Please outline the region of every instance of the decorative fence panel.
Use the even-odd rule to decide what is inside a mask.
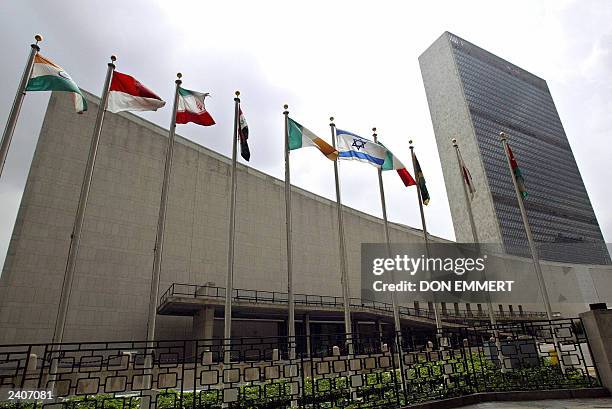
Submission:
[[[505,323],[493,327],[485,325],[445,329],[439,333],[432,330],[411,329],[388,339],[340,335],[313,335],[307,340],[282,337],[141,342],[75,343],[0,346],[0,396],[6,399],[10,390],[49,390],[53,395],[36,403],[18,400],[0,402],[0,407],[136,408],[283,408],[296,407],[319,408],[397,408],[408,404],[481,392],[591,387],[599,385],[596,371],[591,361],[589,348],[579,318],[552,321]],[[300,350],[291,357],[292,345],[309,345],[310,350]]]

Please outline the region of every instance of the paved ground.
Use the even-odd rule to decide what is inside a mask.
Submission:
[[[522,401],[524,402],[490,402],[467,406],[463,407],[463,409],[605,409],[612,408],[612,398],[599,398],[595,399],[582,399],[560,400]]]

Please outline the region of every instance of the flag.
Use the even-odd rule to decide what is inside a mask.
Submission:
[[[374,142],[350,132],[339,129],[337,129],[336,133],[338,144],[338,159],[356,160],[368,163],[379,168],[384,164],[387,154],[386,148]]]
[[[26,87],[26,91],[63,91],[70,92],[73,97],[75,109],[77,113],[81,113],[87,110],[87,104],[79,88],[66,71],[62,68],[40,54],[36,54],[34,58],[34,62],[31,75]]]
[[[406,187],[408,187],[417,184],[406,168],[399,159],[394,156],[390,150],[387,150],[385,160],[381,168],[383,171],[388,170],[396,170],[402,181]],[[379,144],[384,147],[383,143]]]
[[[155,111],[165,105],[165,102],[153,92],[131,76],[115,71],[114,70],[110,87],[107,107],[108,111],[115,113],[123,111]]]
[[[189,90],[179,87],[178,90],[179,96],[176,117],[176,123],[181,124],[185,124],[189,122],[205,126],[210,126],[215,124],[215,121],[206,109],[204,103],[205,99],[209,94]]]
[[[417,180],[420,190],[422,203],[427,206],[430,200],[428,191],[426,186],[426,182],[423,173],[416,155],[414,155],[414,169]]]
[[[318,137],[312,132],[295,121],[290,118],[288,118],[289,150],[292,150],[310,146],[318,148],[324,156],[331,160],[336,160],[338,156],[338,151],[322,139]]]
[[[240,107],[239,110],[239,123],[238,130],[240,141],[241,152],[241,156],[248,162],[250,158],[250,150],[247,142],[249,134],[249,130],[248,125]]]
[[[476,191],[473,182],[471,175],[463,160],[460,152],[458,151],[459,155],[459,159],[461,170],[467,189],[470,194],[470,199],[471,201],[474,197]]]
[[[417,184],[403,164],[383,145],[369,140],[347,131],[337,129],[336,133],[338,142],[338,155],[339,159],[359,160],[370,164],[384,171],[389,170],[396,170],[406,187]]]
[[[528,196],[523,176],[511,149],[508,143],[508,152],[512,170],[518,187],[519,191],[524,199]]]

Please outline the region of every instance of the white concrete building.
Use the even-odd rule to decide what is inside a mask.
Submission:
[[[71,295],[64,341],[141,340],[145,338],[152,263],[167,131],[132,114],[106,114],[93,180]],[[72,228],[98,102],[98,98],[86,93],[90,108],[86,115],[74,115],[69,95],[53,93],[48,106],[0,280],[0,343],[49,342],[52,338]],[[189,284],[169,291],[160,306],[159,316],[156,337],[162,339],[183,339],[222,334],[222,319],[211,327],[211,316],[222,317],[222,302],[210,295],[219,290],[205,287],[224,286],[227,267],[230,159],[178,136],[174,155],[159,297],[175,283]],[[235,288],[284,293],[286,289],[283,182],[239,163],[237,198]],[[294,253],[295,293],[341,297],[335,202],[295,187],[292,195],[294,246],[308,251]],[[270,293],[259,293],[259,300],[246,297],[236,303],[234,335],[285,334],[286,308],[279,293],[274,302],[269,302]],[[360,304],[360,243],[384,241],[383,220],[346,207],[344,213],[351,295]],[[341,327],[342,311],[337,305],[326,305],[322,298],[318,306],[297,306],[297,317],[302,327],[307,315],[315,331],[332,332]],[[600,300],[612,301],[612,289],[597,284],[610,276],[610,269],[546,263],[545,276],[552,280],[568,268],[582,269],[587,297],[595,298],[593,287],[598,287]],[[358,333],[370,331],[374,322],[392,322],[391,314],[356,305],[354,314]],[[391,223],[392,242],[419,242],[423,236],[419,230]],[[433,325],[426,302],[421,301],[424,317],[404,316],[404,325]],[[514,258],[508,262],[530,268],[529,260]],[[456,307],[464,312],[466,306],[447,306],[450,316]],[[522,306],[525,311],[538,306]],[[512,310],[518,315],[518,304]]]

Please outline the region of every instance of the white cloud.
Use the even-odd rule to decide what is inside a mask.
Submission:
[[[5,91],[0,97],[0,126],[4,125],[31,37],[36,31],[45,34],[44,52],[66,68],[81,86],[98,94],[109,54],[118,54],[118,70],[133,74],[167,100],[171,98],[176,71],[182,71],[187,88],[211,92],[213,96],[207,103],[218,124],[213,131],[189,126],[179,129],[182,135],[229,156],[233,91],[242,90],[243,106],[252,132],[253,167],[283,178],[282,131],[282,105],[288,102],[292,116],[328,140],[328,117],[334,115],[337,125],[369,137],[372,126],[378,127],[380,137],[406,165],[410,164],[408,141],[412,137],[427,179],[432,201],[426,209],[431,233],[452,239],[454,235],[417,57],[446,29],[547,79],[606,237],[612,240],[612,221],[605,207],[612,198],[609,149],[602,150],[611,129],[610,28],[612,3],[606,0],[585,2],[571,1],[464,2],[448,1],[416,2],[316,1],[302,2],[272,1],[130,1],[84,2],[75,0],[56,3],[25,1],[0,4],[0,25],[5,57],[0,84]],[[0,187],[0,196],[17,195],[23,187],[47,97],[28,95],[22,116],[32,120],[20,123]],[[348,205],[380,216],[376,171],[364,165],[341,163],[343,201]],[[292,183],[327,197],[335,198],[332,165],[317,153],[304,150],[292,154]],[[390,173],[385,177],[390,219],[420,228],[420,219],[414,192],[403,188],[397,177]],[[0,243],[7,243],[17,209],[17,199],[1,201],[3,217],[0,221]],[[167,127],[169,110],[142,116]]]

